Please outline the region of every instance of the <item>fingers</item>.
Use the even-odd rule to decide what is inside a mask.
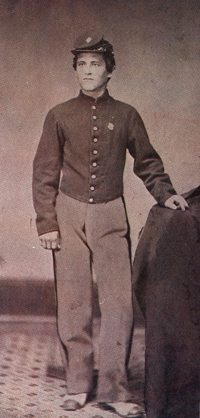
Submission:
[[[59,250],[61,248],[60,245],[59,240],[54,240],[40,239],[39,242],[41,246],[45,249],[52,250]]]
[[[45,249],[47,249],[47,240],[41,239],[40,238],[39,242],[41,246]]]
[[[179,208],[184,211],[186,209],[189,207],[187,203],[183,197],[182,196],[178,196],[178,200],[177,197],[175,200],[176,208]]]
[[[165,206],[171,209],[175,210],[179,208],[180,209],[184,211],[189,207],[186,201],[182,196],[178,195],[173,195],[175,196],[172,196],[165,202]]]
[[[40,245],[45,249],[54,250],[59,250],[60,248],[60,241],[59,232],[57,231],[51,231],[51,232],[40,235],[39,240]]]
[[[171,209],[176,210],[178,206],[174,203],[170,201],[169,202],[165,204],[165,206]]]
[[[179,205],[182,210],[188,209],[186,208],[189,208],[189,206],[185,199],[181,196],[180,195],[181,200],[180,198]]]
[[[48,239],[41,239],[39,240],[41,247],[42,247],[46,250],[60,250],[60,244],[58,239],[54,240]]]
[[[59,240],[56,240],[56,242],[53,241],[51,244],[51,248],[49,249],[56,250],[60,250],[61,247],[60,246]]]

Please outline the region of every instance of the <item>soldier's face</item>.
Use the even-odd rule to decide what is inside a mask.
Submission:
[[[106,87],[108,80],[109,73],[107,72],[104,59],[100,53],[83,53],[78,56],[77,63],[77,70],[76,68],[79,83],[83,91],[88,92],[94,92],[100,90],[105,87]]]

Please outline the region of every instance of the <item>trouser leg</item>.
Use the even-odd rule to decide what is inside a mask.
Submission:
[[[89,207],[87,216],[86,229],[86,233],[87,239],[93,254],[93,264],[99,291],[99,302],[101,313],[101,325],[99,345],[99,376],[97,394],[97,400],[102,401],[112,402],[115,401],[124,401],[130,399],[130,395],[128,391],[127,372],[127,366],[132,335],[133,321],[132,296],[131,289],[131,273],[129,247],[127,240],[127,231],[128,225],[124,205],[122,199],[117,199],[102,205],[97,205]]]
[[[76,202],[61,193],[58,197],[57,202],[57,211],[61,237],[61,250],[54,252],[56,282],[57,302],[57,312],[58,332],[65,353],[66,363],[66,368],[67,390],[69,394],[85,392],[86,394],[90,391],[92,383],[93,366],[92,327],[92,281],[91,268],[90,251],[85,240],[84,228],[86,204],[76,205]]]

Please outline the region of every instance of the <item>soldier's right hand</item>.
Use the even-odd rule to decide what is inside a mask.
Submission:
[[[45,249],[54,250],[59,250],[60,248],[60,241],[59,232],[57,231],[52,231],[39,236],[39,242],[41,246]]]

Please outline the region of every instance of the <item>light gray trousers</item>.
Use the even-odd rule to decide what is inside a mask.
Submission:
[[[61,251],[54,251],[54,256],[57,297],[57,310],[58,332],[65,352],[66,364],[67,390],[70,395],[83,392],[87,393],[91,390],[93,374],[92,308],[92,268],[95,273],[99,295],[99,302],[101,313],[101,323],[99,345],[99,372],[97,392],[97,400],[110,402],[115,401],[122,401],[131,399],[127,389],[127,364],[132,336],[133,322],[133,316],[131,286],[131,271],[129,247],[127,239],[128,224],[123,200],[120,198],[103,204],[87,204],[73,199],[60,192],[58,196],[56,205],[61,237]]]

